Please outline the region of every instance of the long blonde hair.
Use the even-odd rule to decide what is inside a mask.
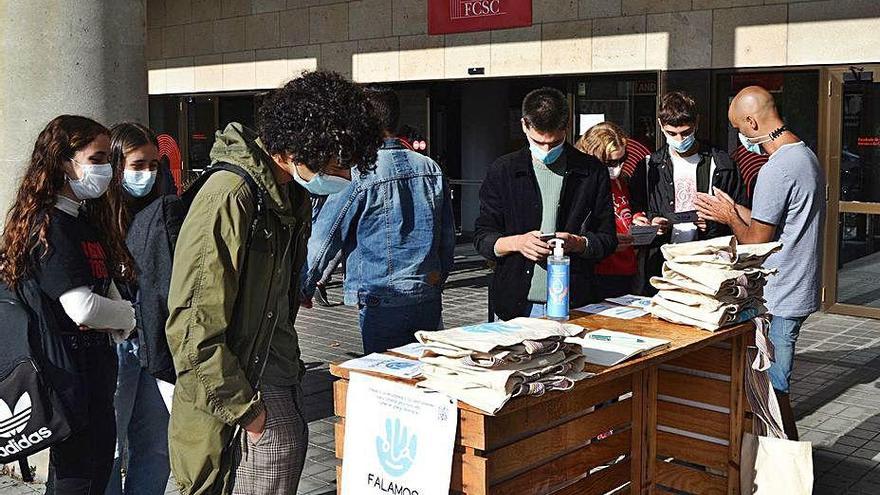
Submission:
[[[604,163],[608,162],[612,153],[622,149],[626,146],[628,139],[625,131],[617,125],[611,122],[603,122],[593,126],[589,129],[580,137],[575,145],[580,151],[595,157]]]

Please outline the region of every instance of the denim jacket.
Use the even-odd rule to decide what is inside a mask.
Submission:
[[[344,288],[345,305],[379,306],[403,306],[438,299],[453,264],[455,241],[454,220],[448,184],[439,166],[429,158],[406,148],[397,139],[386,139],[379,151],[376,169],[364,174],[353,173],[351,185],[344,191],[329,196],[313,222],[307,260],[303,270],[303,294],[307,299],[314,294],[316,284],[332,259],[341,249],[347,261]]]

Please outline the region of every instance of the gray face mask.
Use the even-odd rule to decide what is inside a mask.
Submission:
[[[111,164],[84,164],[70,160],[80,165],[83,172],[82,178],[77,180],[69,179],[68,181],[75,196],[80,200],[95,199],[100,197],[106,192],[113,177],[113,170]]]

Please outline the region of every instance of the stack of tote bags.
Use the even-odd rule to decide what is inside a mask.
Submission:
[[[671,322],[694,326],[713,331],[725,326],[750,320],[767,312],[762,294],[767,277],[775,274],[775,270],[764,269],[763,264],[767,257],[781,249],[781,243],[777,242],[758,244],[738,244],[734,236],[727,236],[708,240],[662,246],[661,250],[665,260],[661,277],[652,277],[650,283],[660,291],[652,299],[649,310],[655,316]]]
[[[554,321],[526,318],[518,318],[505,322],[494,322],[439,331],[417,332],[416,339],[426,346],[421,356],[423,381],[419,382],[418,386],[439,391],[491,414],[497,413],[505,403],[513,397],[543,394],[548,391],[572,389],[575,382],[590,375],[584,372],[584,358],[578,345],[564,342],[565,338],[581,335],[584,331],[583,327]]]

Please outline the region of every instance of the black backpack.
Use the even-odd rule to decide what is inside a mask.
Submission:
[[[256,199],[256,212],[245,244],[245,254],[249,251],[250,241],[265,211],[265,193],[248,173],[239,167],[226,163],[218,163],[205,170],[193,184],[179,197],[168,195],[159,198],[139,212],[130,226],[126,242],[130,252],[138,264],[138,295],[135,302],[136,319],[138,323],[139,349],[138,353],[142,367],[153,376],[169,383],[177,381],[175,371],[165,332],[166,321],[169,316],[167,302],[175,247],[181,227],[196,195],[212,174],[219,171],[229,171],[244,179]]]
[[[21,461],[22,474],[27,480],[31,474],[25,458],[64,440],[77,428],[83,418],[76,416],[76,397],[84,384],[76,380],[76,374],[64,369],[65,349],[57,332],[52,332],[52,317],[41,291],[33,280],[23,280],[14,292],[0,283],[0,319],[3,323],[1,333],[4,344],[0,348],[0,464]]]

